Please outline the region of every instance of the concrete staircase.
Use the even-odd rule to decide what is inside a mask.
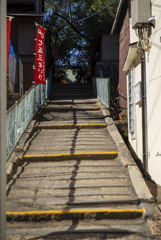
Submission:
[[[51,98],[47,101],[46,105],[42,110],[40,117],[34,128],[34,133],[28,143],[26,151],[20,158],[20,164],[17,173],[9,183],[7,201],[7,240],[16,239],[60,239],[73,240],[77,239],[81,240],[110,239],[139,239],[153,239],[146,223],[146,209],[136,194],[127,169],[122,165],[117,147],[109,133],[102,112],[100,102],[94,98],[91,85],[82,84],[62,85],[56,84],[54,88]]]

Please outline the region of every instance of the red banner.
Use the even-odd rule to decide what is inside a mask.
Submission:
[[[35,66],[35,78],[34,80],[36,84],[41,84],[45,85],[46,84],[45,77],[45,60],[44,47],[45,33],[45,29],[40,26],[37,26],[36,45],[36,49]]]
[[[6,42],[7,46],[6,47],[6,75],[7,73],[8,65],[9,51],[9,42],[10,38],[11,26],[11,21],[8,17],[6,20],[6,24],[7,28],[6,31],[7,29],[6,33],[7,31]]]

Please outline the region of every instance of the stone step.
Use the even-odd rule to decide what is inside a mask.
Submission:
[[[69,93],[63,92],[58,93],[54,92],[56,93],[51,94],[51,98],[54,97],[54,98],[57,97],[64,97],[62,96],[66,97],[71,96],[69,97],[73,96],[74,98],[74,96],[81,97],[79,96],[85,97],[89,96],[93,98],[94,96],[92,92],[86,92],[88,93],[84,92],[82,93],[78,93],[74,92],[76,93],[70,92]]]
[[[103,149],[93,149],[95,150],[88,148],[90,149],[85,148],[79,149],[74,148],[76,147],[66,149],[62,148],[54,149],[42,149],[41,146],[39,146],[34,150],[30,149],[28,150],[26,155],[22,156],[25,158],[48,158],[53,157],[51,158],[62,156],[62,157],[69,156],[73,157],[75,156],[79,157],[82,155],[87,157],[85,158],[91,158],[92,160],[92,155],[98,159],[103,156],[108,159],[114,158],[116,157],[118,153],[114,151],[117,150],[113,147],[108,147],[107,145],[106,150],[105,148],[103,153],[102,150]]]
[[[71,120],[80,121],[86,121],[87,124],[89,120],[90,121],[103,121],[104,119],[102,115],[100,114],[99,110],[98,110],[94,112],[99,114],[88,114],[86,114],[91,112],[93,113],[93,111],[84,111],[85,114],[83,116],[83,110],[79,116],[79,111],[76,112],[76,111],[65,110],[61,111],[57,110],[59,111],[44,111],[42,116],[41,114],[40,122],[43,118],[44,120],[42,121],[57,121],[55,120],[64,121],[73,121]]]
[[[89,100],[93,100],[95,98],[94,95],[89,95],[91,96],[87,95],[83,95],[85,96],[81,95],[81,96],[77,95],[73,96],[74,95],[70,96],[71,95],[66,96],[58,95],[59,96],[52,95],[54,96],[50,96],[50,100],[53,101],[61,101],[66,100],[64,101],[68,100],[72,100],[72,101],[76,100],[80,100],[81,98],[82,101],[87,99],[88,97]]]
[[[64,129],[60,130],[54,129],[51,130],[47,129],[42,129],[41,131],[40,129],[39,136],[43,134],[43,136],[48,135],[46,136],[54,135],[52,134],[57,135],[63,134],[63,136],[70,135],[75,135],[76,133],[81,136],[83,135],[88,136],[92,135],[97,136],[108,138],[113,141],[111,137],[108,133],[107,129],[90,129],[90,131],[87,129],[78,129],[80,130],[72,129]]]
[[[56,101],[52,100],[48,100],[46,101],[49,106],[51,105],[49,104],[54,105],[66,105],[73,104],[71,105],[80,104],[95,104],[99,103],[99,101],[95,99],[91,100],[93,99],[89,100],[88,99],[84,100],[78,100],[74,101],[70,100],[64,100],[64,101],[62,100],[58,101],[54,100]]]
[[[60,210],[38,211],[32,211],[18,212],[20,211],[15,212],[15,211],[11,212],[7,212],[7,220],[10,221],[28,221],[28,220],[32,221],[49,220],[57,220],[55,221],[69,220],[78,219],[76,220],[91,219],[99,220],[106,219],[123,219],[121,220],[128,219],[134,219],[141,218],[145,211],[145,209],[136,207],[134,208],[127,206],[128,207],[120,208],[104,208],[106,209],[100,208],[82,208],[66,210]]]
[[[94,119],[90,118],[83,118],[83,119],[76,117],[77,118],[71,117],[72,118],[60,117],[44,116],[42,118],[41,116],[39,123],[37,124],[46,125],[52,125],[56,124],[57,125],[62,124],[60,125],[64,124],[62,125],[71,124],[85,124],[83,125],[88,124],[104,124],[104,119],[92,118]]]
[[[64,165],[74,165],[74,167],[77,167],[82,165],[80,164],[89,165],[96,165],[94,164],[103,165],[108,165],[114,167],[111,165],[115,164],[114,169],[115,170],[117,166],[117,168],[119,171],[119,167],[122,166],[124,170],[128,171],[127,170],[127,169],[123,167],[123,166],[119,160],[119,155],[117,158],[109,160],[104,159],[96,160],[87,160],[83,159],[79,160],[74,159],[69,161],[70,160],[64,159],[63,161],[59,161],[41,162],[33,162],[27,163],[25,164],[25,168],[32,168],[32,166],[39,167],[39,166],[43,168],[43,166],[51,166],[56,167],[57,167],[57,165],[63,166]],[[52,167],[51,167],[51,171],[52,171]],[[118,168],[117,165],[117,163],[118,164]],[[88,170],[90,169],[85,169]]]
[[[43,111],[60,111],[58,110],[63,111],[63,110],[66,111],[94,111],[99,110],[102,108],[97,106],[90,107],[84,106],[86,107],[72,106],[48,106],[44,108],[43,107]]]
[[[83,93],[89,94],[88,93],[94,94],[93,93],[93,89],[91,88],[85,88],[87,89],[81,88],[71,88],[67,89],[61,88],[56,88],[58,89],[54,89],[51,94],[52,95],[60,93],[65,93],[70,95],[71,93],[71,95],[77,93],[75,94],[80,93],[84,94]]]
[[[88,178],[86,179],[91,178],[97,174],[102,178],[112,179],[113,178],[117,178],[117,176],[127,176],[127,175],[123,168],[119,169],[105,169],[107,170],[101,169],[92,169],[84,170],[73,168],[65,168],[65,166],[63,170],[60,168],[49,169],[49,168],[42,170],[44,169],[36,170],[26,169],[26,171],[21,173],[21,176],[24,177],[29,177],[34,175],[35,177],[42,176],[46,177],[47,176],[51,176],[58,177],[63,174],[63,176],[67,176],[71,178],[74,174],[75,177],[81,178],[86,177]],[[88,173],[88,177],[87,176]]]
[[[98,143],[105,140],[110,142],[114,145],[115,145],[113,140],[111,140],[110,136],[107,136],[103,134],[101,138],[101,134],[97,133],[99,134],[91,133],[92,134],[84,133],[79,133],[79,129],[77,132],[77,130],[70,133],[70,132],[65,133],[60,130],[62,129],[58,129],[61,131],[53,133],[52,134],[53,129],[51,129],[51,133],[49,134],[45,134],[43,131],[42,133],[38,131],[36,135],[37,135],[37,138],[46,140],[51,139],[59,139],[63,141],[63,139],[68,138],[79,140],[89,139],[95,141],[93,142],[97,141]],[[42,129],[39,131],[43,130],[45,129]],[[48,129],[47,129],[48,131],[50,130]],[[90,142],[89,143],[90,145]]]
[[[25,198],[17,199],[12,199],[7,201],[7,208],[10,209],[13,207],[19,211],[17,207],[23,207],[21,206],[28,207],[28,210],[30,210],[30,207],[34,207],[35,211],[36,210],[36,206],[39,207],[41,207],[41,209],[46,209],[44,208],[50,209],[54,209],[52,208],[56,205],[60,205],[64,204],[68,205],[73,204],[78,204],[83,206],[83,204],[90,204],[94,203],[96,204],[103,203],[105,204],[114,200],[116,205],[116,201],[123,201],[127,200],[131,202],[135,200],[135,204],[136,202],[136,197],[135,197],[130,194],[122,195],[98,195],[78,196],[64,196],[58,197],[60,196],[55,196],[50,198],[49,195],[47,198],[45,194],[44,195],[44,196],[40,198],[35,197],[33,200],[33,198],[23,199]]]
[[[106,175],[94,175],[78,176],[74,174],[74,176],[58,176],[53,177],[50,175],[45,172],[44,173],[40,172],[38,177],[35,176],[35,173],[31,173],[30,176],[31,177],[25,177],[24,175],[20,175],[22,176],[15,181],[37,181],[42,180],[49,181],[49,180],[53,181],[60,180],[60,181],[67,180],[83,180],[81,181],[85,180],[88,181],[92,179],[96,181],[96,180],[111,179],[109,180],[116,179],[114,180],[128,179],[129,177],[128,175],[115,173],[110,174]],[[70,174],[72,175],[72,173]],[[54,176],[54,173],[53,174]]]
[[[106,198],[102,198],[97,196],[92,198],[91,196],[86,197],[88,198],[82,197],[77,197],[77,199],[71,197],[64,200],[63,201],[64,197],[52,199],[40,198],[42,199],[36,199],[36,201],[32,199],[25,199],[22,201],[15,201],[17,200],[8,201],[6,206],[7,212],[31,211],[43,210],[43,211],[47,210],[56,209],[63,209],[78,208],[88,207],[90,206],[91,208],[96,207],[98,208],[100,206],[104,208],[111,205],[112,204],[116,206],[134,205],[138,205],[139,201],[137,197],[133,196],[120,196],[120,198],[115,196]]]
[[[98,136],[99,137],[95,137],[90,135],[75,135],[77,134],[70,135],[66,135],[62,133],[59,133],[61,134],[51,135],[47,136],[47,137],[42,134],[42,135],[37,134],[37,138],[32,140],[32,142],[39,141],[43,141],[44,139],[44,143],[47,144],[48,142],[52,144],[54,140],[54,142],[59,144],[62,143],[66,143],[73,144],[73,140],[75,143],[84,144],[94,144],[94,143],[99,145],[100,144],[105,144],[111,146],[115,146],[114,142],[109,140],[111,139],[110,138],[102,136],[102,138]]]
[[[41,125],[41,123],[38,125],[34,126],[34,130],[36,131],[40,129],[72,129],[89,128],[87,129],[96,128],[94,129],[99,128],[106,128],[107,126],[108,125],[104,123],[102,124],[56,124],[50,125],[48,122],[48,125],[43,125],[43,122]]]
[[[88,86],[84,87],[86,86],[80,86],[82,85],[78,86],[74,85],[75,86],[72,85],[71,87],[71,85],[67,87],[61,86],[60,87],[56,86],[54,87],[52,92],[57,92],[61,91],[65,92],[72,91],[70,92],[77,91],[83,91],[84,92],[93,91],[93,90],[92,86]]]
[[[90,127],[95,128],[103,128],[107,126],[107,124],[106,126],[103,120],[87,120],[87,121],[76,119],[77,120],[73,119],[69,120],[61,119],[47,119],[47,122],[46,119],[46,118],[41,117],[40,122],[39,121],[38,125],[49,126],[47,125],[53,126],[51,125],[62,126],[64,125],[66,127],[60,127],[63,128],[68,128],[70,129],[71,127],[74,128],[73,124],[74,126],[75,124],[78,129],[80,125],[81,128],[89,128],[87,127],[92,128]],[[52,127],[55,128],[57,127]],[[57,128],[59,129],[58,126]]]
[[[44,152],[44,155],[46,151],[47,152],[52,151],[52,153],[59,153],[60,151],[63,152],[61,153],[70,151],[79,152],[83,151],[83,152],[87,151],[88,152],[92,151],[92,152],[96,151],[96,146],[91,145],[87,145],[87,144],[83,146],[84,145],[81,145],[77,146],[74,142],[73,144],[69,146],[69,145],[64,146],[56,145],[51,146],[49,145],[45,146],[41,145],[37,146],[30,146],[30,150],[28,151],[28,155],[32,150],[32,152],[36,152],[40,150]],[[99,150],[100,151],[104,151],[104,152],[108,150],[108,151],[112,151],[111,152],[116,150],[115,147],[110,147],[104,144],[97,147]]]
[[[80,106],[81,107],[86,107],[101,106],[99,100],[95,99],[94,100],[80,101],[79,100],[75,101],[46,101],[46,106],[54,106],[54,107],[56,106],[61,107],[63,106],[68,107],[66,106],[76,107]]]
[[[98,111],[77,111],[79,112],[75,111],[69,111],[63,112],[65,111],[61,112],[62,111],[58,112],[54,112],[48,113],[45,112],[43,113],[44,117],[46,115],[50,115],[55,117],[60,116],[64,116],[69,117],[74,116],[78,117],[76,116],[81,117],[104,117],[101,111],[100,110]]]
[[[85,89],[88,88],[92,88],[92,84],[88,83],[76,83],[72,84],[53,84],[53,89],[59,88],[57,89],[63,88],[67,89],[70,88],[68,89],[73,88],[81,88]]]
[[[139,219],[117,220],[99,220],[87,219],[78,221],[76,220],[64,220],[60,222],[55,221],[45,222],[41,221],[33,223],[32,221],[26,223],[25,221],[19,222],[7,222],[7,236],[6,240],[13,240],[17,239],[17,235],[18,236],[22,237],[18,239],[24,238],[29,239],[44,239],[67,240],[85,240],[114,239],[131,240],[129,239],[136,240],[152,240],[150,231],[143,220]]]
[[[51,161],[70,160],[76,160],[74,159],[81,160],[98,160],[107,159],[105,160],[111,159],[109,160],[117,158],[118,152],[113,151],[111,152],[93,152],[91,151],[87,152],[81,151],[83,152],[75,152],[71,153],[71,151],[65,151],[63,154],[61,150],[59,154],[58,150],[54,155],[52,150],[51,152],[49,151],[46,152],[42,151],[41,153],[40,149],[35,155],[35,151],[27,151],[27,154],[19,157],[23,161],[28,161],[32,162],[43,161],[43,162],[47,161]]]
[[[21,185],[16,184],[12,186],[12,190],[13,188],[24,189],[33,189],[31,188],[38,189],[68,189],[85,188],[96,188],[101,187],[112,188],[125,187],[129,187],[131,182],[118,182],[114,183],[114,182],[107,183],[101,182],[93,183],[89,183],[87,182],[86,184],[82,183],[76,183],[70,184],[66,183],[60,184],[46,184],[42,185],[41,183],[39,184],[34,184],[36,185],[31,184]]]
[[[71,86],[66,88],[62,86],[63,87],[54,87],[52,93],[53,93],[57,92],[55,93],[63,91],[61,92],[75,92],[73,91],[80,92],[93,92],[93,90],[91,86],[86,87],[78,86],[80,87],[76,86],[72,86],[71,88]]]
[[[80,168],[78,169],[85,168],[95,168],[103,170],[111,168],[117,168],[118,172],[119,171],[123,169],[124,170],[123,166],[122,165],[119,161],[113,161],[111,162],[109,161],[105,163],[96,163],[92,161],[92,163],[90,164],[85,161],[82,160],[81,162],[77,163],[77,161],[75,161],[72,163],[64,163],[65,161],[61,164],[53,163],[55,164],[48,163],[50,164],[42,163],[34,164],[36,163],[30,163],[30,165],[26,165],[25,167],[25,171],[26,169],[30,169],[30,170],[35,168],[37,169],[42,168],[41,171],[46,169],[47,168],[51,169],[52,168],[56,169],[57,168],[71,168],[73,171],[73,168]],[[100,160],[99,162],[101,162]]]
[[[115,149],[116,152],[116,148],[115,145],[110,142],[110,140],[100,140],[100,139],[96,141],[96,139],[83,138],[79,138],[79,137],[75,140],[74,138],[74,141],[72,137],[65,137],[61,140],[60,138],[56,137],[51,137],[47,139],[46,139],[42,137],[41,138],[33,139],[33,141],[31,141],[30,146],[38,145],[43,147],[44,145],[47,146],[74,146],[84,146],[84,147],[90,143],[90,145],[95,146],[95,149],[99,149],[102,145],[108,147]],[[71,141],[73,141],[73,142],[72,144]],[[55,141],[56,139],[56,143]]]
[[[93,91],[92,87],[84,87],[86,88],[79,86],[81,87],[72,86],[74,87],[63,88],[65,87],[59,87],[61,88],[57,87],[53,88],[53,93],[56,92],[56,93],[59,92],[75,92],[73,91],[80,92],[93,92]]]
[[[90,141],[97,142],[98,144],[102,142],[107,142],[113,144],[111,145],[115,145],[113,141],[111,141],[110,137],[106,136],[103,135],[102,137],[98,135],[99,136],[92,134],[94,135],[87,134],[83,135],[85,134],[80,134],[80,135],[76,132],[72,134],[63,134],[63,132],[59,132],[59,133],[48,135],[48,136],[43,134],[39,134],[38,132],[37,137],[36,139],[40,139],[38,140],[44,139],[44,141],[47,141],[49,138],[51,142],[51,139],[56,139],[55,143],[57,140],[63,142],[65,140],[71,140],[75,139],[77,141],[84,141],[86,140],[92,142]],[[72,141],[69,142],[72,143]]]
[[[89,120],[90,121],[100,121],[104,120],[104,118],[100,113],[99,111],[97,112],[89,111],[88,113],[90,113],[92,112],[92,114],[88,114],[84,110],[84,114],[81,112],[80,116],[79,114],[79,110],[78,112],[72,111],[57,111],[55,112],[44,112],[41,116],[39,121],[73,121],[71,120],[78,121],[86,121],[87,124]],[[96,114],[93,114],[94,113]]]
[[[74,85],[75,86],[71,85],[73,86],[70,85],[69,87],[65,87],[61,86],[59,87],[55,86],[53,89],[53,93],[55,90],[56,92],[63,91],[65,92],[66,90],[66,92],[71,91],[72,93],[73,90],[78,91],[84,91],[88,92],[89,91],[93,91],[93,90],[92,86],[87,86],[89,87],[85,86],[87,87],[82,86],[78,86]]]
[[[61,114],[64,112],[55,112],[56,113],[54,117],[54,112],[49,112],[51,113],[50,114],[46,113],[42,115],[39,121],[39,122],[43,121],[43,122],[47,121],[45,122],[52,121],[52,122],[59,121],[64,121],[68,122],[75,121],[72,123],[76,123],[75,124],[79,122],[86,122],[87,125],[90,122],[99,122],[97,123],[101,122],[101,124],[104,120],[104,119],[101,115],[97,116],[93,115],[95,116],[90,116],[86,115],[84,116],[80,115],[80,116],[74,114],[70,114],[70,116],[65,116],[70,112],[65,112],[67,114],[63,115]]]
[[[72,86],[66,88],[64,87],[54,87],[52,92],[54,93],[55,92],[60,92],[61,91],[66,92],[71,91],[69,92],[78,91],[86,92],[93,91],[93,88],[89,86],[90,87],[83,87],[79,86],[81,87],[74,86],[70,87]]]
[[[51,115],[49,116],[45,116],[41,117],[38,123],[44,125],[52,125],[56,124],[57,125],[61,124],[65,125],[70,124],[85,124],[83,125],[89,124],[87,125],[92,124],[105,124],[103,119],[93,118],[94,119],[90,118],[83,118],[83,119],[76,117],[77,118],[71,117],[72,118],[60,117],[52,117]]]
[[[107,194],[104,195],[123,195],[125,191],[127,193],[124,195],[135,195],[133,188],[131,186],[115,187],[105,187],[107,186],[99,187],[101,186],[95,187],[82,187],[73,189],[67,188],[62,188],[54,190],[52,189],[45,189],[43,188],[38,190],[30,188],[21,188],[16,190],[11,186],[10,185],[7,198],[10,197],[15,197],[28,195],[29,197],[34,196],[35,200],[40,195],[44,196],[50,195],[51,197],[54,193],[54,196],[63,196],[60,194],[62,194],[66,196],[82,196],[95,195],[99,195],[99,192],[103,192]]]
[[[85,196],[94,196],[100,195],[104,196],[108,195],[112,196],[118,196],[123,195],[127,196],[131,195],[129,191],[101,191],[98,189],[94,191],[84,191],[77,192],[68,190],[70,191],[66,192],[56,192],[49,194],[39,194],[39,191],[37,194],[19,195],[18,196],[12,193],[11,195],[7,197],[7,201],[12,200],[28,199],[32,199],[45,198],[64,197],[68,196],[68,197]]]

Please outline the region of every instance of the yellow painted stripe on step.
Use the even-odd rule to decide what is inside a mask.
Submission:
[[[55,157],[66,156],[70,156],[85,155],[111,155],[120,153],[118,152],[85,152],[83,153],[72,153],[56,154],[46,154],[42,155],[44,154],[40,155],[29,155],[19,156],[25,158],[40,157]]]
[[[105,126],[106,128],[107,124],[57,124],[59,125],[55,124],[57,125],[36,125],[36,127],[42,127],[57,126],[61,126],[65,127],[68,126],[66,127],[71,126],[81,127],[86,126]]]
[[[43,109],[49,110],[51,109],[58,110],[68,110],[73,109],[78,110],[76,109],[81,110],[88,110],[86,111],[91,110],[99,110],[102,108],[100,107],[93,107],[95,108],[90,107],[86,108],[72,107],[47,107]]]
[[[94,213],[99,212],[118,213],[132,213],[134,212],[143,213],[145,212],[145,208],[139,209],[132,208],[130,209],[78,209],[62,210],[55,210],[39,211],[31,211],[15,212],[6,212],[7,215],[41,215],[58,214],[64,214],[81,213]]]
[[[78,102],[80,101],[74,103],[78,104],[77,103],[79,104],[80,103],[80,104],[83,103],[97,103],[99,102],[95,100],[93,101],[83,101],[81,102],[82,101]]]

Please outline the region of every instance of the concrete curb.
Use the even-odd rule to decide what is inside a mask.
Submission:
[[[102,112],[105,118],[105,122],[107,123],[107,128],[118,149],[119,154],[121,162],[122,162],[123,166],[128,168],[129,174],[134,188],[137,195],[141,202],[143,201],[146,202],[154,202],[153,196],[151,195],[150,191],[145,182],[139,169],[131,155],[117,128],[113,120],[110,116],[110,114],[107,108],[104,104],[101,103]]]
[[[34,130],[34,126],[36,122],[36,120],[32,120],[28,127],[24,133],[21,139],[15,149],[15,151],[14,151],[6,165],[6,174],[7,184],[12,178],[12,177],[17,171],[18,166],[20,166],[22,162],[21,162],[19,157],[23,154],[25,150],[24,150],[26,142],[27,142],[32,134],[33,134]]]

